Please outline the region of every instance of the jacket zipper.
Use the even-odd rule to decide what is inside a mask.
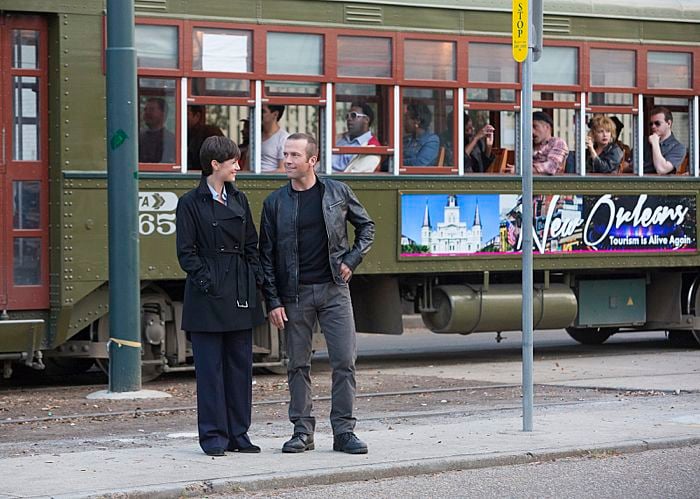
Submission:
[[[340,269],[334,269],[333,260],[332,262],[330,246],[331,242],[330,233],[328,229],[328,221],[326,217],[326,208],[330,209],[333,206],[324,206],[323,200],[325,197],[326,192],[325,185],[321,184],[323,185],[322,206],[322,216],[324,220],[324,224],[327,237],[327,246],[328,260],[334,282],[337,284],[339,280],[335,273]],[[337,203],[336,204],[342,203],[342,200]]]
[[[294,248],[294,253],[296,265],[295,266],[295,280],[294,278],[295,286],[295,297],[296,303],[299,303],[299,273],[298,230],[298,225],[299,197],[297,193],[294,196],[295,200],[294,207],[295,205],[294,218],[294,237],[295,241]]]

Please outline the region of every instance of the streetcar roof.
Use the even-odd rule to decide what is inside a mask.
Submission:
[[[545,0],[544,5],[545,14],[556,15],[629,19],[653,21],[700,22],[700,0],[635,0],[631,2],[620,0]],[[511,12],[513,0],[357,0],[352,3],[386,5],[394,5],[448,9]],[[328,0],[332,2],[346,2],[346,0]]]

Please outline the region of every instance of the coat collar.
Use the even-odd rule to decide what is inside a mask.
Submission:
[[[198,194],[211,198],[211,193],[207,184],[207,177],[201,176],[200,183],[197,189]],[[235,184],[231,182],[225,182],[224,185],[226,192],[227,196],[232,196],[238,195],[239,191]]]

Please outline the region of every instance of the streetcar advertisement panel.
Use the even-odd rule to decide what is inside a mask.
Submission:
[[[696,199],[694,195],[570,195],[537,195],[533,197],[533,245],[535,254],[569,254],[599,252],[693,252],[697,251],[696,230]],[[447,194],[401,193],[401,229],[400,256],[405,258],[512,254],[520,252],[522,243],[522,202],[520,194]]]

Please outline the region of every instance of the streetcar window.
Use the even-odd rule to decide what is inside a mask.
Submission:
[[[320,97],[322,93],[322,88],[320,83],[314,82],[280,81],[264,81],[264,92],[266,96],[284,96],[307,97]]]
[[[417,40],[406,39],[403,46],[404,54],[404,78],[416,80],[433,80],[452,81],[456,79],[456,43],[447,41]]]
[[[16,76],[12,78],[13,88],[12,94],[13,102],[13,142],[12,155],[14,160],[25,161],[39,161],[40,134],[39,119],[39,84],[38,77]]]
[[[267,74],[313,75],[323,75],[323,36],[318,34],[308,34],[273,32],[267,32]]]
[[[32,30],[13,30],[12,35],[12,67],[16,69],[38,69],[38,58],[39,32]]]
[[[533,118],[532,138],[533,142],[533,173],[546,175],[571,174],[577,173],[576,158],[577,137],[578,126],[577,111],[564,108],[542,108],[543,113],[549,116],[549,120],[542,120]],[[563,140],[564,144],[548,141],[553,137]],[[525,130],[524,137],[529,136]],[[551,132],[546,132],[547,127]]]
[[[588,94],[588,104],[592,106],[634,106],[634,95],[627,93],[614,93],[592,92]]]
[[[692,85],[691,80],[692,71],[691,58],[691,54],[683,52],[665,52],[649,51],[647,54],[647,88],[690,89]]]
[[[262,120],[259,127],[254,131],[254,121],[249,121],[249,130],[246,130],[248,124],[244,120],[242,128],[243,139],[249,135],[251,145],[255,143],[253,139],[258,138],[261,148],[259,170],[263,173],[283,173],[283,149],[286,138],[293,133],[302,132],[310,134],[320,139],[321,110],[317,105],[287,104],[275,100],[274,104],[263,104],[262,115]],[[255,171],[254,153],[251,149],[248,155],[247,168]],[[319,153],[319,164],[324,156]],[[316,166],[317,170],[322,171],[323,166]],[[323,140],[319,140],[319,144],[323,144]],[[255,116],[251,112],[251,118]]]
[[[392,77],[392,40],[388,38],[356,36],[339,36],[337,40],[338,62],[337,72],[338,76],[349,77],[388,78]]]
[[[41,239],[38,237],[15,237],[13,244],[13,279],[14,285],[41,285],[41,267],[40,263],[41,249]]]
[[[441,167],[445,165],[446,148],[456,148],[455,132],[448,127],[447,123],[449,114],[454,112],[454,91],[450,89],[404,88],[402,105],[403,111],[402,121],[403,133],[402,150],[403,166],[414,167]],[[452,150],[453,157],[456,152]]]
[[[139,68],[177,69],[179,61],[178,34],[178,26],[150,25],[137,24],[135,28],[135,42],[137,57],[137,64]]]
[[[193,32],[193,57],[192,66],[194,70],[217,72],[226,72],[243,73],[252,71],[252,31],[208,28],[195,28]]]
[[[332,160],[332,172],[363,173],[379,171],[387,157],[370,149],[387,145],[391,136],[388,117],[390,110],[390,87],[368,84],[336,84],[335,89],[336,96],[335,111],[335,123],[334,152]],[[367,147],[372,154],[360,154],[350,151],[342,151],[347,147]]]
[[[578,102],[578,93],[572,92],[562,92],[540,91],[533,91],[533,101],[542,101],[565,102],[569,102],[571,103]]]
[[[659,97],[653,99],[654,106],[662,106],[667,108],[672,111],[673,118],[672,131],[675,137],[683,144],[687,147],[690,142],[690,116],[689,109],[692,102],[685,98]],[[647,114],[647,118],[651,117]]]
[[[294,104],[287,105],[282,119],[279,120],[280,125],[285,127],[289,134],[301,132],[313,135],[315,137],[319,137],[320,123],[320,111],[318,106],[308,105],[301,105]]]
[[[578,49],[574,47],[545,46],[541,58],[537,63],[533,65],[533,81],[535,84],[548,85],[576,85],[579,83],[578,66]]]
[[[13,229],[27,230],[40,229],[40,181],[12,181],[13,199]]]
[[[214,78],[191,78],[191,95],[196,96],[227,97],[250,97],[251,93],[250,89],[251,87],[249,80]]]
[[[513,58],[510,45],[491,43],[481,43],[471,42],[468,47],[469,51],[468,78],[470,82],[499,83],[518,83],[518,65]]]
[[[587,131],[586,142],[583,146],[585,150],[585,167],[587,173],[598,174],[627,174],[633,172],[633,161],[631,144],[634,138],[634,116],[630,114],[609,115],[605,114],[595,114],[587,118]],[[591,151],[591,149],[595,150],[595,157]]]
[[[177,145],[176,134],[176,84],[174,79],[139,78],[139,163],[161,163],[174,164],[176,160]]]
[[[606,87],[635,87],[636,83],[636,52],[632,50],[590,49],[590,83],[593,86]]]
[[[201,170],[199,154],[202,145],[205,139],[211,136],[219,136],[224,135],[230,138],[240,145],[238,134],[239,123],[243,119],[248,117],[248,108],[244,106],[204,105],[189,105],[187,111],[187,170]]]
[[[512,89],[474,88],[468,88],[466,96],[467,100],[473,102],[512,103],[516,103],[516,91]]]
[[[516,116],[515,111],[498,111],[483,109],[471,109],[464,114],[463,161],[465,174],[476,173],[493,173],[502,174],[512,170],[508,166],[514,167],[515,163],[515,138]],[[448,165],[457,165],[457,156],[454,160],[449,154],[446,160]]]

